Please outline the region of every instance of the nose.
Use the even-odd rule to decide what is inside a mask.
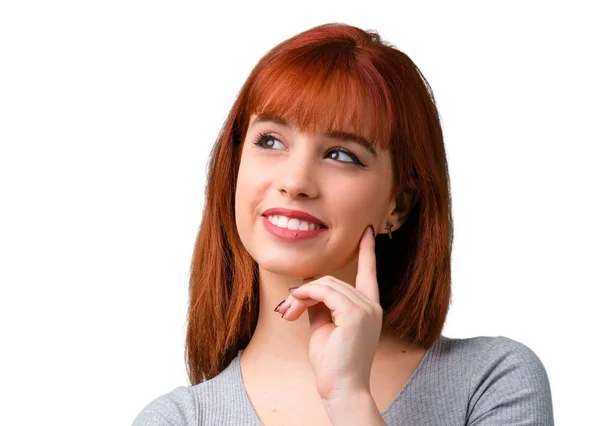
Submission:
[[[312,158],[308,149],[303,152],[290,152],[286,161],[282,162],[277,178],[277,186],[280,193],[292,199],[297,198],[313,198],[317,196],[318,190],[315,173],[314,166],[315,159]]]

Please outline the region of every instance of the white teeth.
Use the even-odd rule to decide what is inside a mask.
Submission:
[[[279,227],[286,228],[288,224],[289,220],[287,217],[283,216],[279,216],[278,219],[277,226]]]
[[[311,230],[318,229],[322,226],[309,222],[305,221],[301,221],[296,218],[289,218],[285,216],[279,216],[273,215],[268,217],[269,222],[277,226],[282,228],[286,228],[292,230]]]

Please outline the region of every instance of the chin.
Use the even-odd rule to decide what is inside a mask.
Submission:
[[[301,278],[316,276],[322,273],[322,269],[317,265],[310,265],[305,262],[296,262],[290,261],[282,262],[279,255],[277,259],[255,259],[260,267],[270,273],[285,276]]]

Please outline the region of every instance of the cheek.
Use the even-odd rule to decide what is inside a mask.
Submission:
[[[249,244],[252,240],[251,236],[252,228],[259,219],[260,208],[267,208],[260,203],[264,197],[267,179],[264,173],[257,169],[251,164],[246,164],[242,163],[240,167],[236,185],[235,200],[235,219],[238,232],[244,245]]]
[[[340,221],[346,223],[350,222],[357,225],[361,225],[368,219],[377,215],[378,207],[381,203],[381,186],[378,181],[367,179],[357,179],[350,182],[328,187],[328,207]]]
[[[251,176],[246,177],[246,176],[240,173],[236,186],[235,201],[235,210],[236,222],[238,222],[238,226],[244,223],[249,219],[248,217],[252,211],[254,202],[253,199],[256,194],[255,184]]]

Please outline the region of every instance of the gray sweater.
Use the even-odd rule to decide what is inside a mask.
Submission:
[[[456,339],[440,336],[426,354],[419,365],[395,400],[381,415],[387,424],[400,426],[501,425],[529,425],[554,426],[550,385],[544,366],[536,354],[524,344],[503,336],[493,337],[482,336],[464,339]],[[153,400],[142,410],[134,421],[132,426],[185,425],[250,425],[257,426],[262,424],[253,409],[244,387],[239,362],[241,350],[237,357],[217,377],[194,386],[181,386]]]

